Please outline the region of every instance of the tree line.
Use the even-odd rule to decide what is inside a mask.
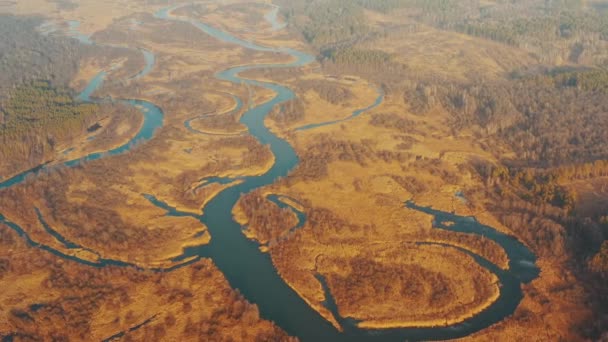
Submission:
[[[12,90],[8,100],[1,109],[0,116],[0,164],[0,175],[9,175],[24,169],[35,166],[53,157],[60,144],[71,141],[78,136],[86,133],[88,128],[94,124],[101,113],[100,108],[97,104],[80,103],[74,100],[73,94],[69,89],[53,87],[48,81],[34,81]]]

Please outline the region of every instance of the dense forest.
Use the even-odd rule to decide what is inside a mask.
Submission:
[[[452,114],[452,122],[455,132],[468,129],[476,129],[479,136],[490,137],[507,143],[516,153],[516,157],[502,162],[524,166],[549,167],[572,163],[581,163],[608,158],[606,151],[607,132],[603,128],[608,122],[607,71],[580,69],[562,73],[554,70],[508,80],[478,84],[459,84],[453,82],[428,86],[428,90],[423,92],[410,91],[405,93],[405,98],[417,106],[414,110],[423,113],[434,105],[441,105]]]
[[[366,34],[370,33],[370,29],[366,25],[364,17],[360,7],[355,2],[347,0],[332,0],[330,1],[296,2],[286,1],[279,1],[280,5],[284,8],[284,14],[288,19],[304,37],[308,42],[316,46],[322,46],[353,42]]]
[[[25,165],[32,166],[50,157],[55,150],[58,142],[69,141],[92,126],[100,113],[99,105],[74,102],[72,93],[64,88],[54,88],[46,81],[37,81],[18,87],[12,91],[7,102],[0,113],[0,139],[1,143],[0,152],[1,160],[0,165],[2,174],[16,172]]]
[[[112,145],[116,137],[113,133],[120,124],[126,121],[137,121],[138,116],[137,110],[121,103],[106,103],[102,104],[84,103],[76,100],[73,90],[60,86],[55,87],[48,81],[39,80],[29,82],[12,89],[5,104],[0,109],[0,178],[9,176],[51,161],[63,150],[88,134],[98,131],[94,144],[98,146]],[[111,119],[103,130],[99,122],[105,119]],[[124,135],[117,137],[124,140]]]
[[[26,130],[32,127],[39,128],[53,126],[55,120],[65,121],[65,125],[70,125],[73,119],[91,115],[98,107],[93,104],[78,103],[74,101],[72,94],[69,90],[62,88],[54,88],[48,82],[42,81],[36,81],[30,84],[18,87],[10,94],[10,99],[4,107],[1,120],[2,125],[0,133],[4,136],[19,135],[22,130]]]
[[[546,62],[585,60],[604,65],[608,62],[606,51],[608,44],[608,18],[603,10],[579,0],[510,2],[502,1],[482,6],[478,1],[420,0],[385,0],[381,1],[361,0],[333,0],[317,1],[282,1],[285,16],[291,21],[293,27],[302,33],[308,42],[318,47],[339,46],[348,45],[390,31],[392,27],[371,27],[365,19],[364,10],[385,12],[402,10],[403,17],[427,25],[490,39],[526,49]]]
[[[31,81],[42,79],[51,81],[55,85],[66,85],[73,77],[79,68],[79,61],[83,53],[82,49],[75,40],[39,34],[36,28],[43,22],[38,19],[0,15],[0,106],[5,101],[13,88]]]
[[[98,105],[81,103],[75,100],[75,91],[69,88],[69,84],[74,78],[83,60],[96,55],[105,62],[118,56],[127,54],[132,57],[126,49],[112,48],[106,49],[100,46],[84,47],[76,40],[58,35],[46,35],[39,32],[38,27],[43,21],[37,18],[0,15],[0,179],[39,165],[53,159],[60,148],[64,148],[78,137],[88,133],[89,128],[101,128],[97,122],[100,118],[105,118],[127,110],[120,104],[108,104]],[[132,66],[127,62],[131,68],[140,69],[138,65]],[[135,51],[137,57],[141,58],[139,52]]]
[[[55,145],[64,137],[70,137],[92,122],[91,118],[98,112],[97,106],[73,103],[73,94],[65,87],[77,72],[82,51],[75,40],[42,35],[36,30],[42,21],[34,18],[25,18],[2,15],[0,19],[0,140],[2,144],[0,151],[0,176],[7,176],[39,164],[50,158]]]
[[[363,10],[373,10],[383,12],[405,9],[424,14],[418,19],[444,29],[461,30],[464,24],[476,20],[488,24],[502,20],[509,23],[519,20],[530,20],[530,25],[519,23],[511,28],[501,27],[497,30],[509,35],[512,30],[524,39],[535,39],[560,46],[559,40],[579,39],[578,49],[593,48],[591,56],[603,56],[595,50],[602,49],[608,57],[608,45],[604,46],[606,35],[601,33],[608,30],[608,20],[593,8],[588,8],[582,1],[566,1],[511,3],[499,3],[482,7],[476,1],[418,0],[354,1],[329,0],[323,1],[294,2],[286,5],[285,14],[293,27],[302,32],[309,42],[319,48],[319,57],[327,71],[352,72],[369,78],[394,92],[401,91],[412,112],[423,114],[438,104],[452,113],[451,123],[456,133],[463,129],[474,129],[480,137],[491,137],[505,142],[514,149],[517,159],[504,161],[522,166],[551,167],[571,163],[584,163],[608,158],[604,144],[608,141],[605,130],[608,110],[608,72],[594,65],[568,68],[545,66],[532,70],[514,71],[506,79],[466,83],[443,78],[421,78],[408,72],[407,67],[394,60],[390,54],[383,51],[359,47],[359,39],[369,39],[370,31],[367,27]],[[324,31],[327,26],[344,28],[344,32],[332,31],[329,39]],[[490,33],[471,32],[471,34],[492,37]],[[535,45],[523,40],[520,45]],[[333,25],[321,25],[325,22],[338,23]],[[314,27],[321,32],[309,33]],[[591,39],[596,35],[601,42]],[[587,43],[594,47],[583,47]]]
[[[592,179],[606,176],[606,161],[597,161],[593,163],[582,164],[544,170],[525,168],[511,168],[489,165],[477,165],[477,171],[486,184],[486,188],[470,192],[466,195],[473,199],[489,198],[489,210],[505,225],[511,229],[540,255],[557,260],[568,260],[568,264],[579,280],[586,288],[590,297],[589,307],[596,312],[596,318],[581,328],[584,334],[590,336],[599,336],[605,332],[605,316],[608,305],[608,294],[606,290],[606,279],[608,279],[607,256],[608,218],[605,211],[590,216],[579,213],[576,206],[577,193],[561,184],[574,179]]]

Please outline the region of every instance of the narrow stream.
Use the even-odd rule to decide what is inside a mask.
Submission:
[[[82,157],[51,165],[44,164],[16,175],[0,182],[0,190],[9,188],[23,183],[30,177],[34,177],[43,172],[47,172],[53,169],[64,167],[74,167],[86,162],[123,154],[130,151],[135,144],[152,139],[155,133],[163,124],[164,114],[161,109],[152,103],[142,100],[129,99],[119,101],[139,109],[143,116],[143,123],[138,133],[125,144],[107,151],[92,153]],[[70,254],[53,247],[34,241],[26,231],[16,223],[11,221],[0,213],[0,222],[6,225],[27,241],[30,246],[44,250],[56,256],[82,264],[94,267],[104,267],[110,265],[122,267],[130,267],[138,269],[144,269],[134,263],[105,258],[99,253],[70,241],[54,229],[46,222],[37,208],[33,208],[40,223],[47,233],[68,250],[78,249],[96,257],[83,257],[76,253]],[[101,71],[95,76],[76,98],[78,101],[96,103],[104,101],[100,99],[92,99],[92,94],[101,87],[107,75],[107,71]],[[143,69],[130,79],[137,79],[146,76],[154,68],[155,58],[154,53],[141,48],[146,63]],[[67,33],[84,44],[95,44],[89,37],[74,31],[81,25],[76,21],[69,21],[71,31]],[[156,271],[166,271],[178,268],[194,262],[198,258],[191,258],[165,268],[159,267],[150,269]]]
[[[243,103],[241,99],[235,95],[228,93],[224,93],[231,97],[235,103],[235,108],[223,113],[216,113],[216,112],[199,115],[189,119],[184,122],[184,127],[193,133],[212,136],[230,136],[243,135],[240,133],[224,133],[206,132],[196,129],[192,127],[192,122],[198,120],[203,119],[207,117],[211,117],[230,114],[237,113],[242,109]]]

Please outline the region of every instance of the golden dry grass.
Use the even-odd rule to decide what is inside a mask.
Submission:
[[[346,104],[330,104],[311,91],[300,95],[307,104],[303,121],[284,128],[267,119],[268,126],[291,142],[302,157],[325,135],[343,142],[370,146],[373,150],[410,153],[406,161],[384,161],[376,155],[367,156],[366,163],[335,159],[327,163],[327,174],[313,180],[294,175],[263,192],[288,195],[303,204],[297,207],[309,214],[311,210],[326,210],[340,223],[319,232],[310,222],[290,239],[267,249],[284,280],[331,323],[338,325],[322,303],[326,298],[314,275],[319,272],[327,278],[341,314],[363,320],[362,327],[433,326],[459,322],[476,313],[497,299],[496,278],[454,249],[418,245],[414,242],[448,242],[489,258],[502,268],[507,266],[506,256],[494,246],[488,247],[496,254],[486,255],[475,246],[449,240],[455,236],[434,236],[430,216],[404,208],[403,201],[413,199],[419,204],[463,215],[474,215],[481,222],[504,232],[511,232],[483,209],[483,202],[468,206],[453,198],[456,191],[480,185],[475,176],[458,168],[474,158],[494,160],[470,134],[452,135],[447,124],[448,113],[437,107],[426,116],[412,115],[401,97],[388,94],[383,105],[348,122],[295,133],[288,131],[297,126],[348,117],[353,111],[370,105],[377,96],[372,85],[361,79],[351,82],[332,79],[309,67],[300,78],[290,78],[284,82],[295,89],[299,80],[318,80],[347,86],[356,96]],[[226,186],[215,185],[202,188],[187,201],[181,196],[196,187],[204,177],[256,175],[268,170],[274,160],[267,153],[255,163],[245,163],[251,146],[214,146],[220,138],[194,134],[185,129],[183,121],[210,111],[224,112],[234,108],[230,98],[217,92],[229,92],[258,105],[275,95],[263,89],[252,89],[213,80],[213,73],[238,64],[286,62],[285,56],[250,52],[203,37],[195,43],[174,40],[160,41],[154,38],[166,31],[165,23],[144,22],[134,42],[158,54],[156,67],[146,78],[124,86],[118,85],[102,90],[101,94],[146,99],[159,105],[165,111],[165,126],[154,139],[127,158],[118,159],[126,165],[120,169],[123,180],[108,188],[120,199],[107,208],[140,230],[170,234],[172,239],[152,242],[130,252],[116,253],[109,245],[99,250],[104,256],[129,260],[145,265],[161,265],[188,245],[207,243],[209,235],[193,238],[194,233],[205,229],[196,219],[168,217],[141,196],[147,192],[181,210],[199,214],[205,203]],[[395,54],[413,72],[469,81],[477,75],[496,78],[534,61],[526,52],[483,40],[421,26],[411,34],[393,34],[365,45]],[[209,302],[221,307],[229,286],[216,268],[204,281],[194,281],[185,267],[166,277],[165,288],[188,288],[195,296],[188,304],[200,309],[184,314],[184,302],[170,299],[151,281],[129,292],[134,300],[119,309],[102,306],[93,319],[92,338],[105,338],[107,332],[123,330],[159,311],[180,317],[164,338],[178,341],[188,326],[187,317],[194,315],[205,320]],[[575,280],[558,265],[541,259],[542,277],[525,288],[527,295],[513,318],[472,336],[471,340],[523,340],[531,335],[521,327],[538,332],[548,329],[548,339],[566,336],[573,315],[586,313],[576,301],[580,298],[576,289],[554,298],[554,288]],[[48,2],[37,0],[0,8],[18,14],[44,13],[55,20],[81,20],[83,32],[90,33],[113,28],[114,15],[128,18],[138,12],[153,13],[159,6],[144,7],[142,2],[105,1],[82,0],[74,11],[60,12]],[[247,14],[228,16],[225,2],[200,15],[204,22],[267,45],[303,48],[303,43],[282,32],[271,32],[261,18],[264,12],[256,7]],[[368,288],[345,288],[338,285],[341,278],[364,284],[351,265],[352,260],[375,262],[379,271],[417,267],[425,270],[413,286],[420,291],[418,297],[388,290],[379,300]],[[27,296],[43,301],[60,296],[56,291],[45,291],[40,285],[48,273],[37,271],[30,274],[10,275],[0,279],[0,288],[11,288],[0,299],[0,312],[6,312]],[[85,176],[79,183],[70,184],[67,198],[73,206],[95,203],[92,193],[98,182]],[[369,124],[371,114],[394,113],[415,123],[409,133]],[[39,241],[62,248],[29,219],[8,212],[6,216],[23,225]],[[454,181],[426,171],[419,161],[437,160],[441,168],[461,175]],[[80,86],[105,65],[89,60],[72,84]],[[394,176],[410,176],[428,187],[417,193],[397,182]],[[428,272],[443,280],[448,290],[433,300],[434,287]],[[397,17],[367,13],[374,26],[397,21]],[[396,136],[406,136],[416,140],[408,149],[402,149]],[[60,219],[45,215],[56,229],[68,235]],[[528,310],[538,317],[523,324],[517,315]],[[268,328],[269,322],[245,327],[245,331]],[[133,126],[121,126],[116,133],[133,134]],[[235,216],[242,224],[248,221],[236,207]],[[44,213],[48,213],[42,201],[31,199]],[[383,286],[386,279],[372,280],[370,286]],[[135,332],[132,338],[145,338],[144,332]],[[129,281],[122,279],[119,283],[129,288]],[[83,146],[73,154],[89,151]],[[246,232],[250,238],[256,238],[255,232]],[[0,331],[6,327],[0,318]],[[551,297],[549,307],[543,300]]]
[[[411,31],[406,34],[399,32],[392,33],[383,38],[364,44],[365,47],[377,49],[393,54],[397,60],[408,67],[408,72],[427,76],[431,75],[447,78],[454,80],[471,81],[504,77],[511,71],[536,62],[535,58],[525,51],[488,40],[448,31],[439,30],[417,22],[403,22],[404,18],[403,14],[384,15],[367,11],[367,16],[371,22],[377,25],[389,23],[390,24],[411,25]]]

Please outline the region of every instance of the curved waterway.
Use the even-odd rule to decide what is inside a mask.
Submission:
[[[105,157],[119,155],[128,152],[135,144],[149,140],[153,137],[157,129],[163,126],[164,114],[162,110],[152,103],[144,100],[132,99],[126,100],[118,100],[140,110],[143,115],[143,122],[142,126],[136,135],[126,143],[108,151],[92,153],[83,157],[67,161],[59,165],[53,165],[53,167],[72,167],[88,161],[93,161]],[[92,94],[99,89],[100,89],[107,75],[107,71],[102,71],[97,74],[77,96],[77,100],[92,103],[101,102],[102,100],[92,98]],[[17,185],[25,181],[29,177],[37,174],[47,168],[44,164],[40,166],[26,171],[0,182],[0,190]],[[155,65],[156,57],[152,52],[143,48],[139,48],[144,58],[145,64],[141,71],[129,78],[131,80],[136,80],[144,77],[152,71]],[[80,22],[73,20],[68,22],[69,26],[68,36],[79,40],[82,44],[89,45],[95,44],[90,38],[90,36],[79,32]],[[114,45],[107,45],[113,47],[117,47]]]
[[[21,173],[0,182],[0,190],[20,184],[30,177],[34,177],[53,168],[77,166],[84,162],[97,160],[103,158],[123,154],[131,150],[133,146],[141,142],[149,140],[153,137],[157,129],[163,125],[164,114],[160,108],[150,102],[136,99],[118,100],[139,109],[143,116],[143,123],[137,134],[127,142],[122,145],[107,151],[92,153],[76,159],[69,160],[59,164],[41,165],[35,168]],[[40,212],[36,207],[36,212],[39,222],[48,234],[67,250],[81,250],[95,257],[80,257],[78,253],[67,253],[57,248],[34,241],[24,229],[4,216],[0,212],[0,222],[6,225],[26,240],[30,246],[44,250],[59,257],[82,264],[95,267],[116,266],[143,269],[136,264],[119,260],[105,258],[97,252],[72,242],[51,227],[43,218]],[[97,74],[77,97],[78,101],[96,103],[103,102],[104,100],[91,98],[92,94],[101,87],[107,75],[106,70]],[[145,67],[130,79],[135,80],[143,77],[153,70],[155,62],[155,57],[153,53],[145,49],[141,49],[145,59]],[[95,44],[88,37],[75,31],[80,23],[72,20],[70,27],[73,31],[68,34],[75,35],[82,44]],[[154,271],[169,271],[190,264],[198,259],[192,258],[165,268],[149,268]]]
[[[233,94],[228,93],[224,93],[232,98],[236,106],[232,109],[222,113],[218,113],[214,112],[200,115],[189,119],[184,122],[184,127],[188,130],[193,133],[211,136],[237,136],[244,134],[242,132],[232,133],[227,133],[207,132],[200,130],[196,129],[192,126],[192,122],[203,119],[209,117],[232,114],[237,113],[241,110],[243,106],[243,102],[240,98]]]
[[[163,124],[164,114],[161,109],[152,103],[144,100],[132,99],[120,101],[135,107],[143,114],[143,122],[142,126],[138,132],[131,140],[120,146],[107,151],[92,153],[80,158],[67,161],[61,164],[50,166],[53,167],[72,167],[88,161],[93,161],[105,157],[119,155],[128,152],[135,144],[151,139],[158,128],[162,127]],[[100,88],[107,74],[106,72],[101,72],[96,75],[82,92],[78,95],[77,99],[84,102],[97,102],[90,97],[96,90]],[[0,182],[0,190],[22,183],[29,177],[44,171],[49,167],[45,166],[41,166],[18,174],[4,181]],[[139,77],[143,77],[144,74]]]
[[[217,39],[253,50],[287,54],[293,58],[293,62],[284,64],[239,66],[217,73],[216,78],[230,82],[266,88],[277,94],[273,99],[246,111],[241,118],[249,133],[263,144],[268,145],[275,157],[275,163],[267,172],[259,176],[239,177],[235,185],[222,191],[205,206],[203,216],[182,213],[150,195],[144,195],[151,203],[167,211],[167,215],[196,217],[207,226],[212,238],[208,245],[187,248],[181,256],[174,259],[175,266],[160,271],[170,271],[202,257],[210,257],[227,279],[247,300],[258,305],[261,316],[274,322],[288,333],[305,341],[388,341],[452,339],[466,336],[500,321],[514,312],[523,296],[521,285],[536,278],[539,272],[534,254],[518,240],[480,223],[471,217],[464,217],[405,202],[409,209],[423,212],[431,216],[434,228],[485,236],[501,246],[510,258],[509,269],[503,270],[485,259],[467,250],[446,244],[440,244],[446,248],[454,248],[471,257],[477,263],[497,276],[500,283],[500,297],[484,311],[461,323],[446,327],[430,328],[406,328],[373,330],[359,329],[354,319],[340,317],[330,290],[321,274],[316,276],[322,284],[327,297],[325,303],[342,327],[343,331],[337,329],[314,310],[279,276],[269,255],[260,251],[258,244],[246,238],[241,227],[232,217],[232,210],[242,194],[274,183],[278,178],[287,176],[299,163],[298,155],[290,144],[272,133],[264,124],[264,118],[277,105],[293,99],[295,95],[290,89],[278,84],[240,78],[239,74],[244,71],[266,68],[290,68],[301,67],[314,61],[314,57],[292,49],[267,47],[244,40],[192,19],[170,16],[171,11],[180,6],[174,6],[155,13],[157,18],[187,22]],[[142,110],[144,123],[139,133],[127,144],[103,153],[96,153],[63,163],[67,168],[85,161],[128,152],[134,143],[152,138],[156,129],[163,124],[163,112],[152,103],[140,100],[122,100]],[[30,244],[64,258],[97,267],[112,265],[138,268],[132,264],[100,258],[93,262],[81,259],[33,241],[22,228],[0,215],[0,220],[26,239]],[[39,217],[40,222],[48,233],[67,249],[84,248],[63,237]],[[92,101],[91,94],[100,87],[107,74],[101,72],[78,97],[84,101]],[[0,190],[23,182],[28,176],[37,174],[43,167],[22,173],[0,183]],[[380,91],[378,98],[372,106],[355,112],[348,118],[301,128],[310,129],[349,120],[382,103],[384,97]],[[291,207],[298,218],[297,230],[305,223],[305,214]],[[272,194],[268,199],[280,206],[290,207]],[[266,17],[276,21],[275,14]],[[281,24],[274,22],[273,27]]]
[[[144,68],[139,72],[135,75],[129,79],[134,80],[142,78],[151,72],[156,62],[156,56],[150,51],[146,49],[140,48],[139,50],[141,51],[144,58],[145,64]]]
[[[273,99],[250,109],[242,115],[241,122],[248,127],[249,133],[263,144],[268,145],[275,157],[275,163],[267,172],[259,176],[239,177],[237,184],[221,192],[206,205],[201,220],[207,227],[212,237],[210,244],[200,247],[187,248],[178,260],[193,256],[210,257],[225,276],[233,288],[237,288],[246,299],[258,305],[262,317],[273,321],[288,333],[305,341],[387,341],[448,339],[466,336],[500,321],[514,312],[522,298],[521,283],[532,281],[539,273],[533,253],[516,239],[479,223],[473,218],[463,217],[423,207],[419,207],[409,201],[406,205],[411,209],[421,211],[433,216],[436,228],[487,236],[504,248],[510,258],[510,269],[505,271],[480,256],[458,247],[443,245],[447,248],[454,248],[471,257],[484,268],[497,275],[501,285],[499,298],[484,311],[462,323],[447,327],[368,330],[358,328],[353,319],[339,317],[329,290],[325,285],[326,303],[341,324],[343,331],[338,330],[308,305],[278,274],[269,255],[260,251],[258,244],[246,238],[242,232],[242,227],[232,218],[232,210],[242,194],[274,183],[277,179],[287,176],[299,163],[298,155],[290,144],[272,133],[264,124],[264,118],[274,107],[294,98],[294,93],[288,88],[278,84],[247,79],[239,77],[240,73],[256,69],[301,67],[314,61],[314,56],[288,48],[276,48],[259,45],[239,38],[193,19],[171,16],[171,11],[181,6],[174,6],[157,12],[156,17],[161,19],[188,22],[216,39],[252,50],[288,54],[295,60],[291,63],[283,64],[239,66],[217,73],[216,77],[221,80],[265,88],[276,93]],[[384,96],[379,90],[379,96],[370,107],[356,111],[349,118],[303,127],[297,130],[309,129],[338,123],[355,117],[381,104]],[[278,205],[278,197],[270,197],[271,201]],[[297,215],[300,223],[306,218],[302,215]],[[273,14],[266,17],[272,19],[277,17]]]
[[[356,110],[349,116],[343,119],[339,119],[318,123],[310,124],[299,127],[294,130],[296,131],[303,131],[336,124],[345,122],[353,119],[377,107],[383,103],[384,99],[384,92],[380,89],[375,89],[378,95],[373,104],[365,108]]]

